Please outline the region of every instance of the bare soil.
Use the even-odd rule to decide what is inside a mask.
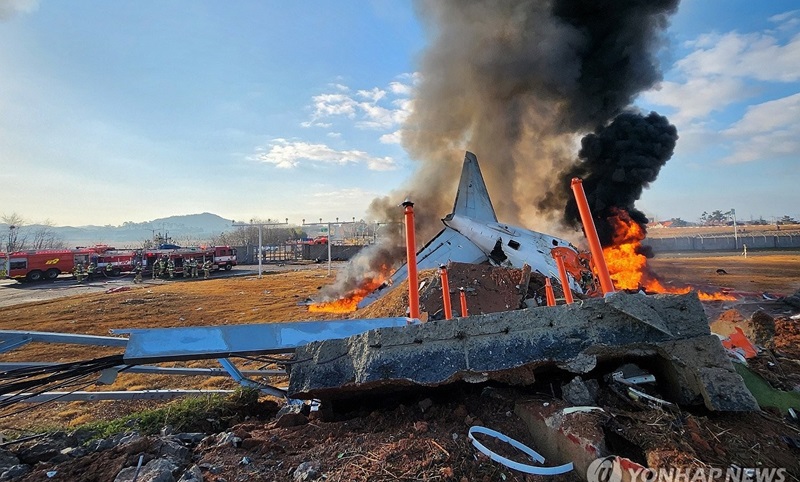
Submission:
[[[309,424],[286,428],[277,427],[273,419],[279,401],[266,396],[259,409],[241,416],[231,429],[245,440],[240,447],[207,445],[193,449],[196,462],[219,467],[218,473],[204,472],[205,481],[264,480],[290,480],[300,462],[316,462],[327,480],[358,481],[400,480],[513,481],[541,480],[503,467],[481,455],[469,444],[466,434],[471,425],[485,425],[531,445],[530,436],[513,411],[515,401],[535,399],[545,401],[558,399],[560,379],[545,383],[524,390],[501,387],[487,391],[481,386],[457,386],[446,390],[411,393],[336,409],[337,413],[324,417],[312,414]],[[273,272],[269,267],[262,278],[253,275],[193,281],[150,281],[138,286],[124,279],[91,292],[23,301],[19,293],[51,289],[67,295],[71,281],[61,280],[51,287],[0,287],[0,329],[27,330],[106,335],[114,328],[140,328],[277,322],[344,318],[348,315],[308,312],[305,302],[333,280],[325,267],[292,270]],[[781,436],[800,437],[800,430],[774,413],[735,415],[689,411],[669,412],[638,405],[606,391],[599,401],[613,417],[611,428],[638,449],[652,467],[678,463],[698,466],[787,467],[789,480],[800,480],[800,452],[783,442]],[[770,298],[800,290],[800,253],[739,256],[672,257],[652,259],[651,265],[662,279],[678,283],[722,287],[741,294],[740,302],[714,302],[706,305],[711,316],[742,306],[745,318],[761,308],[776,316],[776,344],[789,354],[800,345],[799,322],[788,317],[798,311]],[[0,430],[13,437],[41,427],[74,427],[91,420],[113,418],[165,402],[53,402],[0,418]],[[124,390],[167,388],[233,389],[235,384],[227,378],[154,376],[122,373],[112,385],[85,389]],[[70,480],[111,480],[121,467],[135,465],[138,453],[117,453],[66,462],[57,469]],[[0,356],[0,361],[55,361],[84,360],[121,351],[68,345],[32,344]],[[401,293],[384,307],[382,316],[404,316],[405,309]],[[212,360],[171,364],[175,366],[216,366]],[[46,466],[19,480],[43,480]],[[144,445],[138,449],[150,457],[158,456],[157,447]],[[258,362],[236,361],[240,369],[259,368]],[[794,359],[781,359],[780,367],[800,367]],[[574,473],[554,480],[577,480]],[[772,359],[758,362],[769,371]],[[3,305],[9,297],[17,299],[13,305]],[[105,293],[120,286],[129,290]],[[379,308],[370,307],[372,317]]]

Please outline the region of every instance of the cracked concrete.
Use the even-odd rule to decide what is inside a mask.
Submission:
[[[510,311],[402,327],[377,329],[344,339],[315,342],[299,348],[290,371],[289,396],[296,398],[343,399],[367,390],[396,390],[411,386],[437,387],[458,381],[478,382],[492,380],[515,385],[532,384],[541,368],[559,368],[577,374],[589,373],[601,362],[631,357],[651,358],[662,364],[663,380],[671,397],[680,404],[704,404],[710,410],[757,410],[758,406],[731,365],[719,341],[710,334],[707,318],[696,295],[645,295],[620,292],[602,299],[585,300],[575,304]]]

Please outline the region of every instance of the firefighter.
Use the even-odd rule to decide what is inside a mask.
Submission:
[[[74,271],[74,275],[76,278],[78,283],[82,283],[84,279],[84,275],[85,275],[83,263],[80,262],[75,265]]]
[[[134,282],[135,284],[142,283],[142,263],[137,261],[134,267],[134,274],[135,272]]]
[[[96,271],[97,266],[95,262],[91,262],[88,266],[86,274],[86,277],[88,281],[93,281],[94,275]]]
[[[212,265],[212,261],[208,260],[203,263],[204,279],[209,279],[210,277],[210,272]]]
[[[157,259],[153,261],[152,270],[152,277],[153,281],[157,277],[159,268],[160,261],[161,260]]]
[[[163,278],[164,277],[166,276],[167,270],[167,255],[163,255],[160,261],[160,267],[159,276]]]
[[[108,262],[105,267],[105,273],[104,273],[106,277],[111,277],[113,273],[113,264],[110,262]]]
[[[170,280],[174,278],[175,267],[175,264],[172,258],[167,259],[167,269]]]
[[[198,277],[198,264],[196,259],[194,258],[193,258],[189,260],[190,271],[190,275],[193,279]]]

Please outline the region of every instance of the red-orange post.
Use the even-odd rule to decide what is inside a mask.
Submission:
[[[557,255],[553,254],[559,271],[559,275],[566,304],[570,304],[574,301],[572,295],[568,277],[564,262],[564,257],[561,255]]]
[[[573,178],[571,182],[571,187],[576,200],[585,234],[588,241],[593,262],[597,270],[599,279],[603,293],[606,294],[615,292],[614,286],[609,274],[596,228],[580,178]]]
[[[443,307],[445,315],[445,320],[452,320],[452,311],[450,294],[449,287],[449,281],[447,269],[445,265],[440,265],[440,275],[442,284],[443,300]]]
[[[465,290],[462,286],[460,289],[459,287],[460,294],[461,314],[462,318],[468,316],[468,310],[466,297]]]
[[[549,277],[545,277],[545,287],[547,306],[556,306],[556,302],[551,282]]]
[[[416,255],[415,235],[413,202],[407,200],[403,203],[406,231],[406,241],[408,281],[409,287],[409,302],[410,318],[415,319],[420,319],[419,304],[418,277]]]

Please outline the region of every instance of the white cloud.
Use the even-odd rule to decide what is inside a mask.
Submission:
[[[676,111],[675,115],[670,116],[670,120],[680,125],[699,118],[704,118],[713,112],[722,108],[732,102],[746,99],[748,91],[740,79],[717,77],[719,78],[697,77],[688,79],[685,83],[669,82],[662,82],[657,89],[646,92],[643,96],[644,100],[655,104],[673,107]]]
[[[0,0],[0,20],[5,20],[10,18],[17,14],[29,13],[38,10],[39,0]]]
[[[412,86],[410,85],[399,82],[391,82],[389,85],[389,89],[393,94],[406,96],[410,96],[412,90]]]
[[[745,34],[732,32],[722,35],[704,35],[693,44],[698,49],[677,63],[679,69],[694,76],[714,76],[743,77],[766,81],[791,82],[800,80],[800,34],[796,35],[783,45],[773,36],[759,33]]]
[[[278,138],[273,140],[267,149],[259,148],[253,159],[262,162],[272,164],[279,168],[288,169],[299,166],[301,162],[306,161],[313,163],[342,165],[364,163],[368,169],[379,171],[392,170],[396,168],[396,162],[390,157],[374,157],[362,151],[354,150],[339,151],[323,144],[315,144]]]
[[[749,107],[745,115],[722,134],[733,141],[733,152],[722,161],[731,164],[749,162],[791,156],[796,157],[800,156],[800,93]]]
[[[381,143],[386,144],[400,144],[402,139],[401,137],[402,133],[402,130],[398,130],[391,133],[382,135],[379,139]]]
[[[405,82],[392,81],[386,89],[377,87],[357,90],[353,96],[346,93],[351,89],[341,84],[330,84],[340,92],[320,94],[312,97],[312,112],[310,120],[300,123],[304,127],[332,127],[332,123],[324,121],[342,117],[355,120],[355,127],[362,129],[385,130],[394,129],[405,121],[410,114],[413,104],[410,98],[414,84],[419,81],[419,75],[415,73],[398,76]]]
[[[326,135],[331,138],[335,138],[336,139],[341,138],[342,134],[339,132],[328,132]]]
[[[729,32],[724,34],[707,34],[685,44],[693,50],[690,54],[676,62],[673,69],[674,77],[681,79],[662,83],[655,89],[643,94],[643,98],[650,102],[675,108],[677,112],[671,117],[678,125],[706,118],[713,112],[721,111],[731,105],[752,97],[759,92],[758,82],[789,83],[800,81],[800,34],[796,34],[784,42],[771,33],[747,33]],[[795,11],[772,17],[774,22],[787,26],[796,18]]]
[[[369,90],[358,90],[357,95],[362,98],[369,100],[375,103],[379,101],[386,96],[386,91],[375,87]]]
[[[312,116],[314,120],[327,116],[343,115],[351,118],[355,116],[357,102],[350,97],[344,94],[320,94],[312,98],[314,109]]]
[[[769,18],[768,20],[775,23],[779,24],[778,27],[779,30],[789,30],[797,28],[800,24],[800,10],[792,10],[784,13],[775,15]]]

